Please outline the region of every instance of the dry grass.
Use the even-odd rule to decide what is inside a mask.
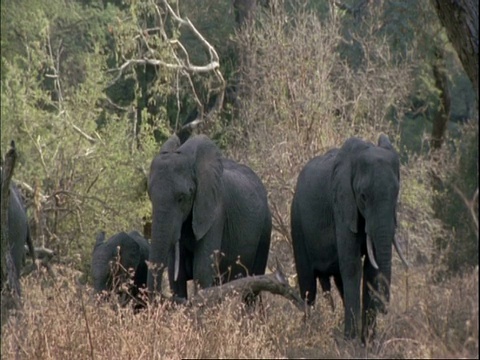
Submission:
[[[90,287],[78,284],[79,274],[66,267],[56,266],[57,279],[53,283],[47,274],[31,275],[23,280],[24,307],[22,312],[12,313],[2,328],[2,359],[137,359],[218,358],[431,358],[447,357],[478,358],[478,268],[455,278],[443,279],[438,277],[438,256],[433,249],[434,239],[440,236],[451,236],[434,217],[431,204],[432,193],[425,164],[421,158],[402,166],[398,235],[413,266],[406,272],[394,255],[390,312],[379,318],[376,341],[364,348],[353,342],[342,342],[343,310],[338,294],[334,292],[336,309],[333,313],[326,301],[320,297],[310,317],[305,322],[302,314],[285,299],[268,294],[263,295],[263,306],[249,312],[238,299],[232,298],[209,308],[151,307],[135,315],[130,308],[119,309],[115,304],[99,305],[93,300]],[[325,24],[310,14],[299,14],[292,28],[287,28],[281,15],[250,36],[238,38],[238,45],[249,51],[242,68],[242,85],[246,91],[236,122],[229,130],[231,134],[227,155],[254,168],[267,187],[274,223],[269,263],[279,259],[287,276],[295,274],[289,234],[290,204],[298,173],[308,160],[354,135],[376,142],[379,132],[387,132],[395,143],[398,133],[385,119],[393,105],[399,117],[411,82],[408,66],[394,67],[384,43],[372,37],[370,42],[359,41],[368,56],[367,66],[353,69],[348,67],[337,55],[341,31],[336,18]]]
[[[91,296],[91,289],[77,283],[78,274],[66,268],[57,268],[57,281],[52,285],[45,273],[23,279],[24,295],[24,312],[12,313],[2,330],[2,359],[165,359],[188,358],[348,358],[362,357],[383,358],[422,358],[455,357],[478,358],[478,269],[460,277],[432,284],[430,267],[412,268],[407,274],[399,268],[395,269],[390,312],[379,318],[378,340],[366,348],[359,347],[357,343],[345,343],[337,338],[342,328],[343,311],[340,300],[335,292],[336,311],[332,312],[326,301],[321,298],[308,321],[303,321],[303,315],[286,300],[269,294],[263,295],[263,306],[259,306],[253,311],[248,311],[237,298],[226,299],[222,304],[202,309],[158,306],[136,314],[129,308],[119,309],[111,304],[97,305]]]

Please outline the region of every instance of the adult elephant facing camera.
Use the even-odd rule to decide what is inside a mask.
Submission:
[[[174,134],[163,146],[160,152],[151,163],[148,189],[153,208],[152,235],[148,281],[148,290],[161,292],[162,275],[164,268],[168,266],[169,283],[173,294],[182,298],[187,298],[187,281],[192,279],[203,288],[219,283],[227,282],[239,276],[252,275],[264,274],[269,251],[271,231],[271,215],[268,207],[266,190],[257,175],[248,167],[222,157],[220,151],[214,143],[204,135],[193,136],[182,144],[178,136]],[[222,255],[214,262],[214,251],[219,251]],[[241,265],[236,263],[239,257]]]
[[[380,135],[377,146],[355,138],[348,139],[340,149],[334,149],[309,161],[299,175],[291,211],[291,224],[293,245],[296,267],[301,295],[310,305],[315,301],[317,280],[319,279],[324,291],[330,289],[330,276],[334,279],[345,306],[345,338],[356,338],[361,323],[362,327],[362,342],[366,341],[370,330],[374,330],[377,311],[386,312],[385,303],[389,301],[391,272],[392,242],[402,259],[407,264],[395,240],[396,208],[399,189],[399,157],[386,136]],[[360,289],[363,276],[362,307],[360,301]],[[362,270],[362,258],[365,254]]]

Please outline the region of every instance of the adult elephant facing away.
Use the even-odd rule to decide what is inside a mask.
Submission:
[[[94,291],[97,293],[113,290],[121,294],[121,302],[126,303],[129,299],[138,297],[141,288],[146,288],[147,276],[148,269],[146,262],[149,257],[150,246],[147,240],[141,236],[140,232],[134,231],[129,233],[121,232],[112,236],[109,240],[105,242],[105,232],[101,231],[97,236],[92,255],[91,271],[93,280]],[[129,269],[134,271],[132,284],[128,285],[128,281],[130,276]],[[127,284],[128,291],[126,292],[121,289],[123,284]],[[114,262],[118,259],[118,263]]]
[[[319,279],[324,291],[330,289],[330,276],[334,279],[345,306],[345,338],[353,338],[357,336],[361,318],[362,330],[362,342],[366,341],[370,331],[374,330],[377,311],[386,312],[385,303],[389,301],[391,273],[392,242],[402,259],[406,263],[395,239],[397,197],[399,190],[399,157],[386,136],[380,135],[377,146],[355,138],[348,139],[340,149],[333,149],[322,156],[318,156],[309,161],[299,175],[291,209],[291,228],[294,254],[301,296],[312,305],[316,296],[317,279]],[[363,277],[363,296],[361,313],[360,292]],[[365,254],[362,270],[362,258]]]
[[[191,137],[182,144],[178,136],[174,135],[169,138],[151,164],[148,190],[153,209],[152,230],[152,242],[148,280],[149,291],[161,293],[162,272],[168,266],[170,289],[175,296],[187,299],[187,281],[192,279],[202,288],[231,280],[239,276],[254,275],[264,274],[269,250],[272,223],[267,201],[267,193],[260,179],[250,168],[223,157],[217,147],[208,137],[201,135]],[[241,264],[236,263],[239,257]]]

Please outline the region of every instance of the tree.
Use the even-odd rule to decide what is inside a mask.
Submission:
[[[456,51],[463,66],[465,71],[468,75],[475,89],[477,96],[477,104],[478,102],[478,63],[479,49],[478,38],[479,24],[478,1],[472,0],[445,1],[443,0],[431,0],[442,24],[446,29],[448,37]]]

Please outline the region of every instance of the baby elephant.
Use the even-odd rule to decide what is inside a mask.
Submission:
[[[121,296],[121,302],[123,306],[131,298],[138,298],[140,288],[145,288],[147,280],[148,269],[146,262],[149,258],[150,245],[146,239],[137,231],[133,231],[129,233],[121,232],[113,236],[105,243],[105,232],[101,231],[97,236],[95,245],[93,250],[91,270],[92,274],[94,289],[96,293],[113,290]],[[132,269],[134,272],[132,279],[129,281]]]

